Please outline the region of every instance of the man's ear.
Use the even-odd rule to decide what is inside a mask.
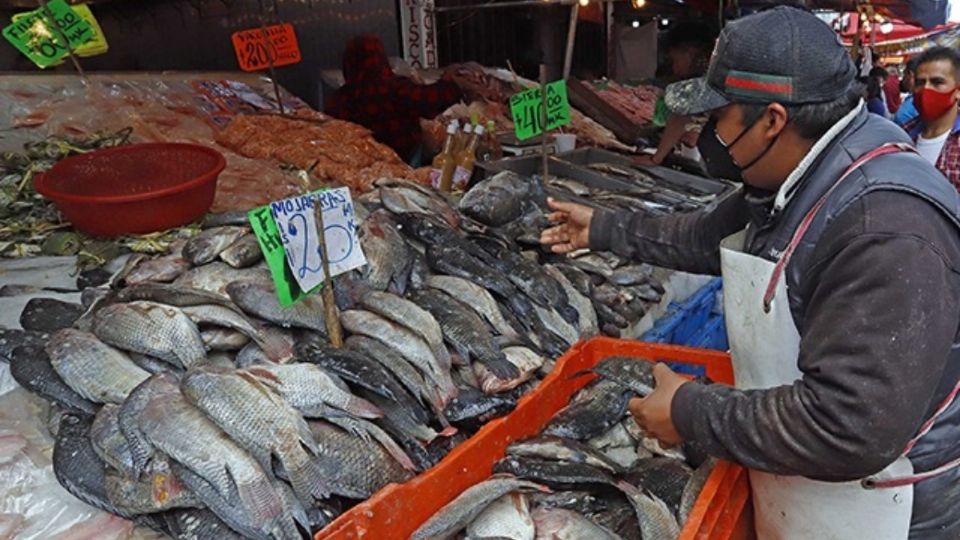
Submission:
[[[764,129],[764,137],[771,140],[781,134],[786,128],[789,119],[789,115],[785,107],[777,102],[769,104],[761,122]]]

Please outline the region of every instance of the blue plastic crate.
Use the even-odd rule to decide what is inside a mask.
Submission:
[[[684,302],[670,304],[665,314],[655,323],[654,327],[643,335],[639,340],[644,341],[720,350],[729,349],[722,310],[722,278],[714,278]],[[704,375],[693,366],[685,365],[670,366],[679,372],[695,375]]]

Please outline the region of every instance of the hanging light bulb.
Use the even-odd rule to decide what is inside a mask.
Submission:
[[[640,9],[644,7],[646,3],[646,0],[631,0],[632,6],[635,9]]]
[[[636,20],[632,21],[632,27],[635,28],[635,29],[640,27],[640,22]]]
[[[587,7],[589,4],[589,0],[578,0],[581,7]]]
[[[881,33],[886,34],[892,32],[893,28],[893,24],[889,21],[885,21],[880,25],[880,29]]]

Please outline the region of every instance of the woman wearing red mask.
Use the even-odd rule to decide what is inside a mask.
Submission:
[[[960,55],[952,49],[939,47],[927,51],[918,59],[914,97],[914,102],[919,112],[919,118],[905,127],[913,138],[921,155],[934,164],[960,191],[960,123],[958,123],[958,101],[960,97]]]

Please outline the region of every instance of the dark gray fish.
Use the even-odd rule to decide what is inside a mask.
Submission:
[[[627,286],[636,285],[647,282],[653,277],[653,267],[645,263],[640,265],[631,265],[622,267],[615,270],[609,278],[612,283],[622,286]]]
[[[45,345],[48,335],[44,333],[17,329],[0,329],[0,362],[9,362],[15,349],[23,346],[42,347]]]
[[[510,380],[520,377],[519,369],[508,361],[496,345],[487,325],[473,310],[454,298],[437,290],[428,289],[411,293],[410,298],[421,307],[431,313],[443,330],[443,337],[465,360],[479,362],[498,378],[504,380]]]
[[[325,478],[333,493],[346,497],[365,500],[390,483],[401,483],[411,478],[411,474],[392,457],[380,444],[372,443],[349,433],[340,428],[325,422],[310,422],[310,428],[319,445],[320,450],[315,462]]]
[[[545,434],[583,441],[601,435],[623,419],[626,413],[629,400],[633,392],[625,389],[618,383],[601,379],[590,384],[576,396],[572,402],[556,414],[543,432]]]
[[[73,413],[92,416],[97,412],[99,405],[82,397],[65,383],[54,369],[46,352],[42,346],[26,345],[13,350],[10,360],[10,366],[11,374],[18,383],[29,391],[50,401]]]
[[[569,281],[578,292],[583,295],[589,297],[592,286],[591,278],[583,271],[576,267],[566,264],[556,264],[555,266]]]
[[[444,343],[444,334],[439,323],[429,311],[408,300],[387,292],[371,291],[361,299],[361,304],[364,308],[408,329],[422,338],[429,346],[440,367],[449,370],[451,366],[451,361],[449,353]]]
[[[200,224],[201,228],[208,229],[229,226],[249,226],[250,223],[247,211],[238,210],[219,213],[210,213],[205,215]]]
[[[415,184],[409,183],[397,183],[393,185],[385,185],[380,188],[381,199],[385,208],[395,214],[406,214],[410,213],[432,215],[442,219],[455,228],[459,223],[459,214],[436,192],[430,192]]]
[[[548,491],[544,486],[509,476],[501,477],[496,476],[470,487],[453,500],[438,511],[411,535],[411,540],[448,540],[465,528],[492,502],[509,493],[517,491]]]
[[[569,299],[563,287],[545,271],[540,265],[529,260],[519,254],[506,250],[500,250],[492,255],[496,255],[492,266],[505,274],[514,285],[535,302],[541,306],[555,310],[565,321],[571,324],[578,324],[580,315],[569,305]]]
[[[428,403],[432,405],[439,416],[443,420],[441,399],[436,389],[429,385],[417,369],[397,352],[379,341],[365,336],[356,335],[348,337],[345,343],[345,347],[381,364],[385,368],[415,397],[422,403]]]
[[[664,292],[663,286],[656,287],[651,281],[643,284],[634,286],[629,288],[628,291],[637,298],[647,302],[656,303],[660,301]]]
[[[245,227],[226,226],[203,230],[198,236],[189,240],[183,248],[183,257],[196,266],[204,265],[214,261],[221,252],[225,250],[250,230]]]
[[[508,473],[517,477],[544,484],[552,489],[575,489],[587,487],[607,486],[617,488],[617,480],[607,471],[586,464],[545,460],[525,457],[507,456],[496,463],[493,469],[494,473]]]
[[[471,387],[460,387],[457,397],[450,401],[444,410],[444,415],[452,422],[458,424],[480,425],[493,418],[501,416],[512,410],[516,405],[516,399],[508,394],[490,395]]]
[[[113,505],[107,494],[105,484],[104,464],[97,455],[90,441],[89,432],[92,418],[66,414],[61,418],[53,451],[53,470],[58,482],[70,493],[82,501],[96,508],[127,518],[132,517]]]
[[[675,516],[665,502],[655,495],[644,489],[638,489],[626,482],[620,482],[618,486],[634,507],[638,519],[642,538],[677,538],[680,533],[680,527]]]
[[[246,268],[254,265],[263,259],[263,254],[256,236],[252,234],[246,234],[238,239],[226,249],[219,254],[219,258],[234,268]]]
[[[610,498],[601,493],[585,490],[580,491],[574,490],[558,490],[548,493],[534,493],[529,496],[531,505],[535,507],[556,508],[570,510],[585,515],[590,515],[608,510],[610,506]]]
[[[212,512],[206,509],[180,509],[164,512],[157,515],[163,522],[164,532],[176,540],[243,540],[242,536],[229,527]]]
[[[456,247],[444,246],[428,246],[426,253],[426,259],[431,268],[440,273],[452,275],[469,280],[507,299],[511,298],[519,292],[509,280],[499,272],[463,250]]]
[[[162,257],[143,261],[136,266],[124,279],[125,285],[136,285],[146,283],[168,283],[173,281],[190,269],[190,262],[183,258],[177,255],[169,255]]]
[[[394,280],[402,280],[401,276],[405,269],[408,273],[413,254],[397,228],[397,224],[389,211],[379,210],[374,212],[362,222],[359,234],[362,248],[368,264],[361,270],[364,279],[374,290],[385,291]]]
[[[507,448],[507,455],[522,457],[530,457],[548,460],[581,463],[605,470],[611,474],[617,474],[621,472],[619,466],[611,461],[598,451],[577,441],[557,437],[543,436],[515,442]]]
[[[717,458],[710,457],[696,469],[683,489],[677,513],[678,520],[681,525],[686,523],[701,492],[717,463]]]
[[[302,328],[326,334],[325,313],[320,296],[308,296],[291,306],[284,308],[280,304],[273,286],[269,284],[249,281],[237,281],[229,284],[226,288],[227,293],[236,304],[247,313],[286,328],[293,327]]]
[[[623,495],[604,494],[604,497],[607,501],[608,508],[599,512],[589,514],[590,521],[618,535],[623,540],[643,540],[636,511]]]
[[[119,424],[119,416],[120,406],[112,404],[106,404],[97,413],[89,430],[89,437],[94,450],[103,462],[129,477],[135,477],[138,473],[136,469],[128,441],[121,431]]]
[[[20,315],[20,324],[25,330],[46,333],[51,333],[66,328],[71,328],[84,311],[82,305],[49,298],[37,297],[29,300]]]
[[[415,415],[414,411],[409,410],[389,399],[363,388],[359,388],[356,393],[371,402],[383,412],[383,416],[374,422],[393,435],[402,443],[414,439],[425,442],[430,442],[442,435],[449,436],[456,432],[455,428],[447,428],[439,433]],[[409,449],[409,445],[404,444],[405,448]]]
[[[625,329],[630,326],[630,322],[622,315],[618,313],[605,304],[593,300],[593,306],[598,318],[598,322],[602,325],[608,325],[613,327],[614,329]],[[619,334],[619,330],[615,332]]]
[[[137,366],[122,352],[102,342],[92,334],[72,329],[63,329],[52,335],[46,346],[46,351],[53,367],[64,382],[85,399],[99,403],[122,403],[134,388],[148,378],[150,374]]]
[[[653,457],[640,460],[624,479],[632,485],[644,488],[665,502],[673,514],[678,514],[684,490],[694,473],[686,464],[679,460],[663,457]]]
[[[497,303],[487,290],[471,281],[459,277],[438,275],[429,277],[426,281],[426,286],[442,291],[455,298],[461,299],[464,303],[485,319],[498,334],[513,338],[518,337],[517,330],[506,321]]]
[[[619,536],[607,529],[595,523],[586,517],[576,512],[560,508],[539,507],[532,512],[532,518],[535,524],[538,539],[559,539],[622,540]]]
[[[202,508],[203,504],[177,477],[168,466],[162,470],[154,470],[144,479],[135,479],[108,469],[105,474],[105,490],[111,503],[126,514],[135,515],[158,512],[178,508]]]
[[[653,373],[654,363],[641,358],[636,358],[620,356],[613,356],[605,359],[594,366],[590,371],[599,375],[605,379],[619,384],[624,388],[631,390],[640,397],[645,397],[654,391],[656,383]]]
[[[473,186],[460,200],[459,209],[462,213],[486,225],[497,227],[504,225],[519,218],[523,208],[522,202],[529,194],[530,190],[529,185],[531,180],[523,178],[511,171],[504,171]]]

